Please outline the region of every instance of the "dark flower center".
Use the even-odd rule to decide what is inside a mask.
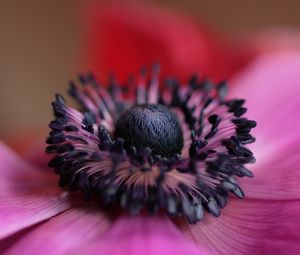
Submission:
[[[121,114],[117,121],[114,136],[125,140],[125,146],[127,147],[134,146],[139,149],[149,147],[153,154],[157,154],[166,157],[176,154],[180,154],[183,147],[183,136],[180,124],[175,114],[170,111],[167,107],[159,104],[139,104],[141,105],[136,105]]]
[[[148,77],[144,70],[137,79],[135,88],[129,96],[115,80],[110,81],[109,88],[100,85],[92,75],[79,75],[79,84],[72,82],[68,93],[81,105],[82,111],[69,107],[62,96],[58,94],[52,104],[55,118],[49,125],[51,130],[46,141],[49,145],[45,150],[55,155],[48,164],[60,176],[59,185],[70,190],[80,190],[87,199],[95,198],[105,205],[117,204],[131,213],[136,214],[145,209],[152,214],[161,209],[171,216],[184,216],[190,224],[195,224],[203,218],[205,210],[214,216],[219,217],[231,194],[241,199],[245,198],[243,191],[239,185],[237,177],[253,177],[252,172],[246,168],[245,164],[256,162],[253,153],[247,148],[247,144],[254,142],[255,138],[251,134],[251,129],[256,126],[256,122],[241,116],[248,110],[244,107],[245,100],[237,99],[226,100],[227,87],[225,82],[214,84],[206,80],[200,80],[195,75],[185,84],[180,85],[176,80],[170,79],[163,83],[160,91],[158,72],[156,66]]]

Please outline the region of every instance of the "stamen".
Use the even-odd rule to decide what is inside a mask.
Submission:
[[[59,185],[70,190],[80,190],[87,199],[99,198],[104,205],[116,204],[134,214],[138,214],[142,210],[148,210],[151,214],[161,209],[174,218],[182,215],[192,224],[202,220],[205,210],[214,216],[219,217],[231,194],[241,199],[246,197],[237,181],[237,177],[253,177],[253,173],[243,165],[256,161],[253,154],[245,145],[254,142],[255,138],[250,133],[257,123],[240,116],[246,112],[245,101],[239,99],[226,101],[227,87],[225,81],[215,85],[207,80],[201,80],[193,75],[186,85],[181,85],[174,79],[167,80],[163,86],[159,86],[159,68],[155,65],[148,80],[144,68],[137,81],[135,95],[127,96],[115,78],[111,78],[108,89],[98,83],[91,74],[81,74],[78,78],[80,86],[75,82],[71,82],[69,92],[80,106],[82,111],[78,111],[68,106],[62,96],[58,94],[52,104],[55,118],[49,125],[51,131],[46,141],[49,145],[46,149],[46,153],[53,153],[55,157],[48,163],[60,177]]]

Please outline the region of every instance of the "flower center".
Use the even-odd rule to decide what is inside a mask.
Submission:
[[[139,149],[149,147],[152,151],[152,153],[160,155],[164,157],[168,157],[176,153],[180,154],[183,147],[183,134],[178,120],[175,114],[170,111],[169,109],[162,105],[158,104],[139,104],[141,105],[136,105],[122,113],[116,123],[116,127],[114,135],[115,137],[124,138],[126,147],[134,146]]]
[[[124,94],[118,83],[111,83],[108,91],[90,75],[79,76],[80,87],[75,83],[71,83],[69,93],[80,105],[83,111],[81,112],[68,106],[62,96],[56,94],[56,100],[52,103],[55,119],[49,123],[51,130],[46,141],[49,145],[45,151],[56,154],[49,163],[49,167],[54,168],[56,173],[60,176],[59,185],[70,190],[80,190],[86,198],[99,198],[104,205],[117,204],[135,215],[145,208],[152,214],[161,209],[171,216],[184,216],[190,224],[195,224],[203,218],[205,209],[214,216],[219,217],[231,194],[241,199],[245,197],[236,177],[253,177],[251,171],[246,168],[245,164],[254,163],[255,159],[253,153],[247,148],[247,144],[254,142],[255,138],[250,133],[257,123],[242,116],[247,110],[244,106],[244,100],[236,99],[226,100],[226,83],[214,84],[193,76],[187,84],[180,86],[176,80],[169,80],[159,89],[157,69],[155,69],[148,80],[143,72],[139,78],[133,95]]]

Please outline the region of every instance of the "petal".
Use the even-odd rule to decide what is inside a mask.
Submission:
[[[300,50],[300,34],[298,30],[290,28],[274,28],[270,29],[264,31],[256,32],[250,34],[239,40],[239,44],[244,52],[247,52],[252,55],[260,55],[268,52],[273,53],[294,50]]]
[[[35,128],[31,129],[27,128],[25,133],[21,133],[16,130],[12,130],[9,134],[5,136],[5,143],[24,159],[29,162],[39,167],[46,168],[51,158],[51,156],[45,153],[45,138],[48,134],[48,130],[42,129],[37,129]],[[20,126],[17,127],[20,129]]]
[[[247,196],[271,199],[291,199],[300,198],[300,172],[298,171],[300,162],[300,120],[299,116],[300,104],[299,96],[300,92],[300,52],[290,52],[288,53],[269,54],[261,57],[233,80],[233,84],[235,89],[232,96],[246,98],[249,117],[257,121],[258,125],[253,132],[257,139],[256,143],[252,146],[252,150],[256,154],[257,162],[252,168],[256,178],[253,180],[242,180],[244,189]]]
[[[263,253],[263,251],[274,250],[275,247],[284,247],[288,250],[297,248],[298,253],[300,250],[300,238],[299,234],[300,226],[299,221],[300,205],[299,201],[294,201],[248,200],[242,202],[236,199],[232,199],[227,207],[223,211],[222,215],[216,219],[209,215],[201,222],[196,225],[185,225],[183,228],[184,232],[200,246],[206,248],[215,254],[226,255],[273,254],[275,253]],[[287,254],[285,253],[276,253],[277,254]],[[298,254],[297,252],[291,254]]]
[[[154,255],[176,255],[187,254],[191,255],[202,254],[208,254],[183,237],[179,230],[175,226],[168,217],[152,216],[124,216],[115,221],[107,233],[104,234],[102,238],[86,249],[79,252],[78,254],[106,254],[117,255],[128,254],[133,255],[137,254]]]
[[[257,163],[252,166],[256,177],[251,180],[240,180],[242,186],[247,198],[243,201],[234,199],[229,199],[229,204],[223,211],[222,215],[217,219],[207,216],[204,221],[194,226],[186,225],[185,232],[190,235],[200,246],[204,246],[218,254],[288,254],[298,254],[300,250],[300,238],[299,234],[300,226],[300,178],[299,169],[300,157],[299,153],[300,145],[300,121],[298,114],[300,107],[299,94],[300,75],[299,71],[300,63],[300,54],[294,52],[263,55],[259,58],[242,73],[237,76],[233,81],[234,90],[231,97],[247,98],[248,116],[258,122],[256,131],[257,142],[251,147],[257,157]]]
[[[0,226],[0,240],[20,230],[49,218],[65,210],[70,206],[68,202],[67,196],[62,193],[57,187],[54,174],[49,174],[40,170],[29,164],[21,159],[10,150],[4,144],[0,143]]]
[[[233,48],[225,40],[221,39],[209,29],[203,25],[199,25],[188,18],[177,14],[173,12],[151,4],[129,4],[123,5],[118,2],[118,6],[114,5],[96,7],[92,4],[91,11],[87,12],[88,19],[87,26],[87,42],[85,55],[87,55],[88,67],[100,77],[106,79],[107,73],[114,72],[122,81],[127,80],[128,75],[138,72],[142,66],[150,65],[158,61],[161,63],[163,75],[172,75],[185,80],[193,73],[198,72],[202,74],[218,80],[226,78],[239,67],[242,61]]]
[[[30,232],[26,234],[15,242],[9,248],[5,250],[5,254],[24,254],[22,255],[31,254],[51,254],[55,255],[68,254],[73,254],[80,248],[84,246],[88,246],[93,242],[100,242],[102,233],[110,226],[110,220],[100,212],[99,208],[94,208],[85,206],[85,208],[79,208],[71,209],[59,215],[40,225]]]
[[[276,241],[266,242],[264,247],[258,251],[257,255],[273,254],[288,255],[295,254],[299,254],[300,250],[299,244],[299,240],[294,241],[294,240],[288,242],[288,245],[286,245],[287,241],[285,239],[284,241],[280,240],[274,240]]]

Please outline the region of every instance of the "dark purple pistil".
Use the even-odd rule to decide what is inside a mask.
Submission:
[[[153,154],[157,154],[166,157],[176,154],[180,154],[183,147],[183,136],[180,124],[176,116],[165,106],[157,104],[139,104],[141,105],[136,105],[124,112],[119,118],[116,123],[116,127],[114,135],[116,137],[123,138],[127,147],[134,146],[137,148],[144,148],[149,147],[152,151]]]

